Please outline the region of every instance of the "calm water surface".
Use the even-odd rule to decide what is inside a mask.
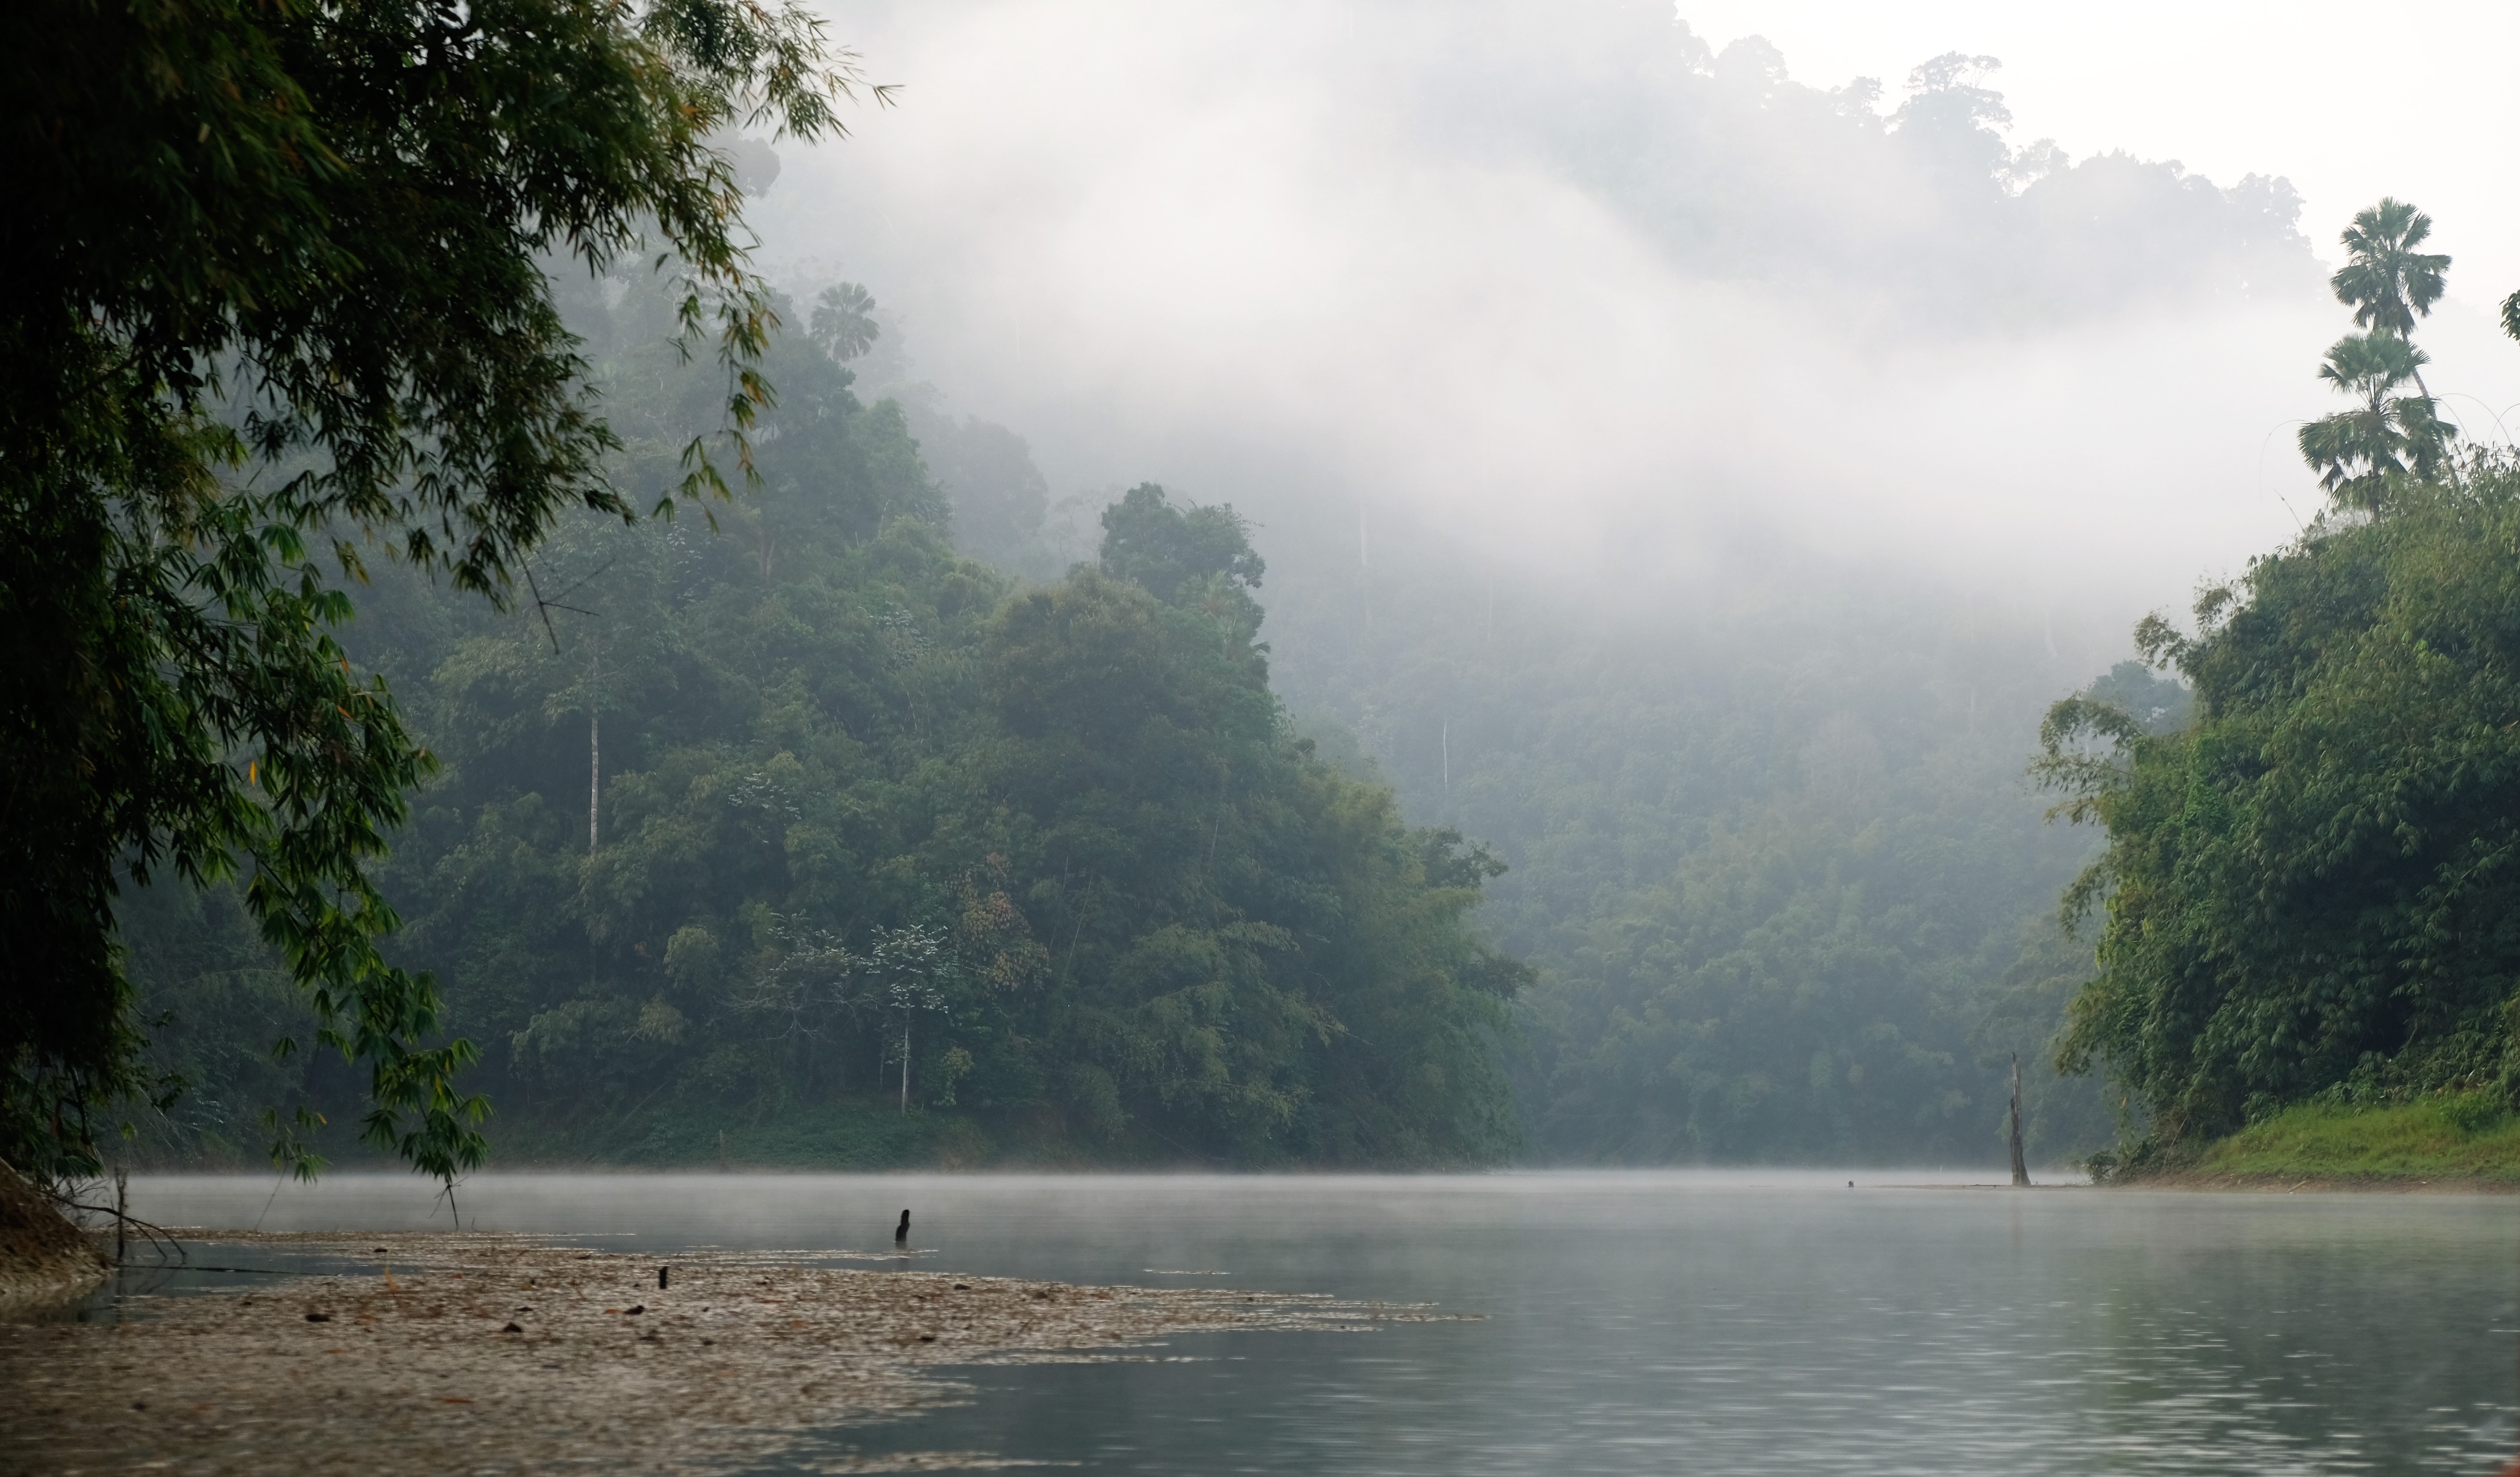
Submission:
[[[2220,1195],[2070,1189],[2022,1193],[1931,1185],[1932,1176],[1679,1173],[1432,1177],[481,1176],[463,1190],[467,1228],[567,1233],[658,1253],[707,1246],[888,1249],[892,1220],[910,1206],[923,1269],[1150,1285],[1230,1284],[1442,1306],[1485,1320],[1399,1325],[1370,1334],[1197,1334],[1159,1352],[1195,1361],[974,1368],[974,1401],[896,1424],[835,1429],[819,1456],[946,1448],[1106,1473],[1710,1474],[2494,1473],[2514,1455],[2520,1288],[2520,1199],[2458,1196]],[[412,1180],[339,1175],[310,1189],[234,1178],[135,1181],[135,1211],[171,1224],[361,1230],[446,1225],[445,1209]]]

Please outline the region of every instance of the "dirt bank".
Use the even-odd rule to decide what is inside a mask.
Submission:
[[[1106,1358],[1162,1358],[1166,1336],[1197,1330],[1353,1329],[1444,1316],[1427,1311],[1215,1288],[1096,1287],[838,1265],[817,1254],[767,1253],[650,1259],[490,1235],[226,1237],[193,1244],[195,1260],[245,1265],[272,1244],[356,1259],[362,1270],[336,1276],[277,1278],[244,1291],[148,1299],[126,1322],[0,1325],[0,1472],[63,1474],[152,1467],[191,1474],[360,1473],[718,1471],[796,1452],[806,1430],[953,1400],[962,1389],[935,1365]],[[816,1442],[809,1470],[903,1470],[905,1465],[854,1465],[842,1450]]]
[[[104,1282],[111,1266],[80,1231],[62,1216],[51,1203],[12,1170],[0,1164],[0,1314],[72,1300]]]

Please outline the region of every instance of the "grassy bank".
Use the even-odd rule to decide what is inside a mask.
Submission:
[[[2481,1095],[2427,1099],[2413,1104],[2379,1107],[2302,1106],[2261,1122],[2213,1144],[2201,1157],[2170,1179],[2288,1185],[2303,1181],[2342,1184],[2398,1185],[2458,1183],[2520,1189],[2520,1116]]]

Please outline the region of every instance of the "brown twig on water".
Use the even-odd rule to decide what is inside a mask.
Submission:
[[[82,1200],[75,1189],[48,1182],[30,1182],[35,1189],[72,1221],[83,1224],[86,1217],[110,1218],[116,1231],[115,1267],[127,1265],[126,1236],[135,1231],[157,1249],[161,1267],[171,1258],[178,1265],[188,1265],[188,1256],[179,1237],[170,1230],[128,1213],[126,1183],[121,1170],[116,1171],[116,1202],[111,1205]]]

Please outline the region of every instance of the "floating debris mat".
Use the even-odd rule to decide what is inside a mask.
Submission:
[[[377,1477],[577,1470],[708,1472],[773,1462],[809,1431],[962,1400],[970,1392],[938,1366],[1125,1358],[1180,1333],[1236,1330],[1368,1331],[1384,1323],[1455,1318],[1429,1309],[1232,1289],[1106,1287],[851,1266],[848,1252],[699,1252],[658,1259],[507,1235],[443,1234],[202,1236],[228,1261],[264,1247],[373,1265],[374,1273],[280,1277],[241,1289],[129,1300],[123,1321],[0,1325],[0,1472],[61,1474],[143,1468],[191,1474],[358,1473]]]

